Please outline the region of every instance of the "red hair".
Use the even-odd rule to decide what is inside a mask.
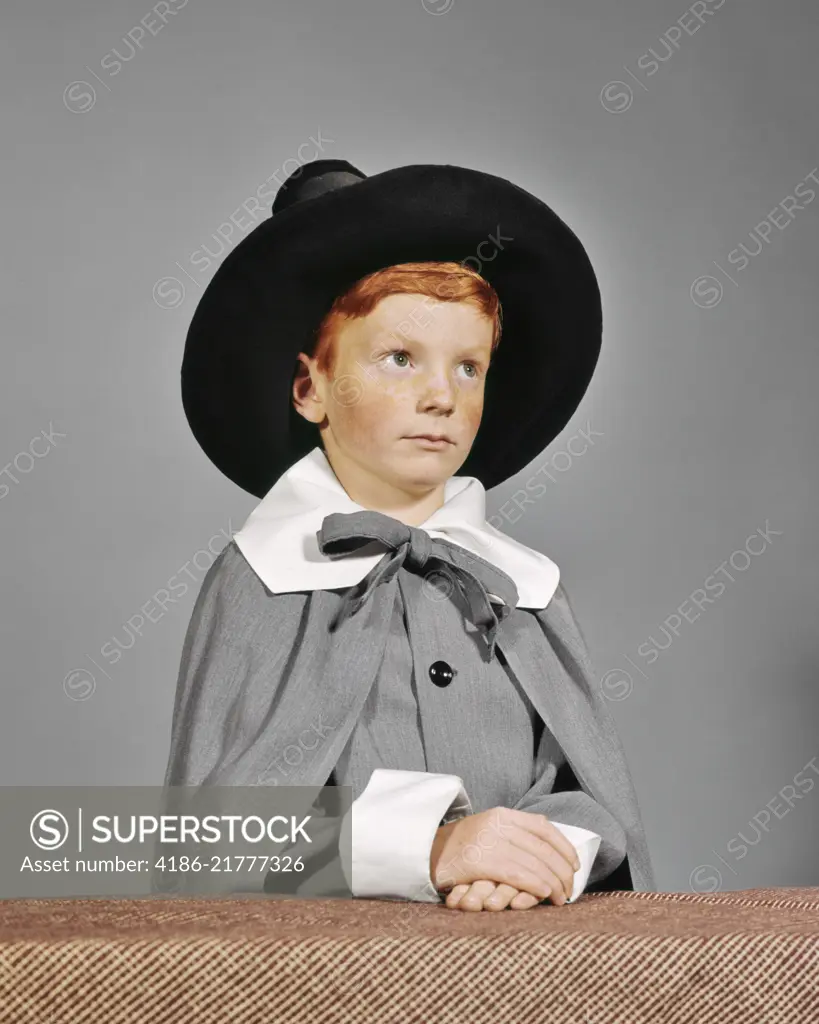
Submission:
[[[383,298],[393,294],[422,294],[438,301],[468,302],[493,322],[492,354],[499,344],[502,322],[500,301],[495,289],[477,272],[459,263],[429,261],[404,263],[380,269],[360,279],[342,295],[338,296],[316,331],[314,348],[310,355],[317,360],[318,370],[331,377],[335,359],[335,343],[338,329],[345,320],[360,318],[368,315]]]

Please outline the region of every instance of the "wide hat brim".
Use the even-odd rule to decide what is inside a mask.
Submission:
[[[577,236],[543,201],[503,178],[460,166],[419,164],[392,169],[281,208],[244,238],[222,263],[200,299],[187,336],[181,372],[183,406],[192,431],[209,458],[232,482],[261,499],[282,473],[319,443],[316,425],[306,421],[292,406],[292,385],[298,352],[312,353],[317,328],[335,298],[363,276],[384,267],[411,261],[456,261],[477,270],[497,290],[502,306],[502,335],[487,376],[483,416],[477,437],[458,474],[477,477],[487,489],[504,482],[537,457],[568,423],[589,385],[601,348],[602,316],[599,288],[590,260]]]

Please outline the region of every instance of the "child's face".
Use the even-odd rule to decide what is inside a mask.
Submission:
[[[383,298],[368,316],[346,322],[336,337],[334,380],[326,379],[308,359],[317,399],[310,397],[304,404],[311,420],[324,424],[323,441],[330,457],[337,451],[380,479],[399,481],[422,488],[440,485],[456,473],[468,455],[481,422],[486,375],[489,367],[493,329],[492,321],[471,304],[462,302],[438,302],[424,295],[398,294]],[[433,444],[412,438],[420,434],[445,435],[449,442]]]

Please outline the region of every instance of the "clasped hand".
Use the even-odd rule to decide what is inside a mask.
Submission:
[[[529,909],[548,897],[555,905],[563,905],[571,895],[575,872],[581,866],[575,848],[545,815],[501,807],[458,819],[437,829],[430,856],[430,875],[436,890],[447,891],[445,903],[449,909],[478,910]]]

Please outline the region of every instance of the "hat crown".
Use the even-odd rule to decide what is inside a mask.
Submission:
[[[299,166],[281,185],[276,195],[271,211],[272,216],[291,205],[365,180],[367,176],[346,160],[338,159],[319,159]]]

